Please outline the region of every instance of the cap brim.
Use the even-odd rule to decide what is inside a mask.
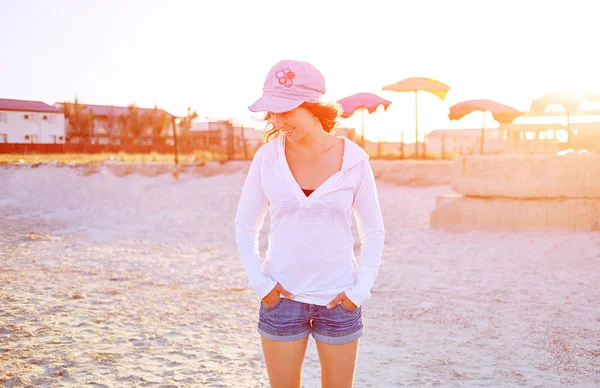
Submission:
[[[300,106],[304,101],[300,100],[283,98],[281,97],[265,95],[257,100],[255,103],[248,107],[250,111],[255,112],[262,112],[283,113],[287,112],[296,108]]]

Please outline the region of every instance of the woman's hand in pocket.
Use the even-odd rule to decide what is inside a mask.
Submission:
[[[359,307],[353,303],[346,295],[345,292],[341,292],[343,293],[338,294],[336,298],[327,305],[328,310],[329,309],[333,308],[336,306],[341,302],[344,306],[351,310],[355,310]]]
[[[281,295],[288,299],[293,299],[294,295],[289,292],[282,287],[278,282],[272,291],[270,291],[262,300],[263,306],[269,307],[275,305],[279,300]]]

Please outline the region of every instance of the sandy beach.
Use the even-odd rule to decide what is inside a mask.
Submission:
[[[82,174],[75,169],[41,166],[36,168],[0,169],[0,383],[7,387],[267,387],[268,380],[256,329],[259,301],[246,286],[247,280],[236,252],[232,222],[245,176],[243,172],[208,177],[184,173],[177,179],[168,174],[152,177],[138,175]],[[448,185],[408,187],[378,180],[378,188],[387,231],[381,270],[371,299],[363,306],[366,332],[361,341],[355,387],[593,387],[600,385],[600,234],[577,232],[473,232],[459,234],[429,230],[429,215],[435,206],[435,196],[451,191]],[[303,371],[303,387],[320,387],[319,363],[314,342],[311,338]],[[261,250],[265,252],[268,218],[261,237]]]

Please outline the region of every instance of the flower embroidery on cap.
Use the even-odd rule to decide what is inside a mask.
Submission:
[[[289,88],[293,86],[293,80],[295,77],[295,73],[289,69],[287,68],[282,70],[281,70],[276,73],[276,77],[278,80],[279,84],[283,85]]]

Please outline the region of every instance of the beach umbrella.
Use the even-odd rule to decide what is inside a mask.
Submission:
[[[418,92],[423,91],[428,92],[433,94],[442,100],[444,100],[450,88],[449,86],[439,81],[433,79],[421,77],[411,77],[389,85],[384,86],[382,90],[398,92],[414,92],[415,104],[415,147],[416,157],[418,160]]]
[[[510,124],[518,117],[524,114],[524,113],[510,106],[486,99],[481,99],[477,100],[470,100],[461,102],[451,106],[448,116],[450,120],[458,120],[471,113],[476,111],[480,111],[484,113],[480,139],[480,153],[483,153],[485,122],[485,112],[488,111],[492,114],[494,120],[502,124]]]
[[[391,102],[377,95],[370,93],[357,93],[338,100],[338,102],[342,107],[343,111],[342,118],[350,118],[357,110],[361,110],[362,127],[361,131],[362,137],[362,146],[365,142],[364,115],[365,109],[369,113],[373,113],[377,110],[379,106],[383,105],[385,112],[391,103]]]

